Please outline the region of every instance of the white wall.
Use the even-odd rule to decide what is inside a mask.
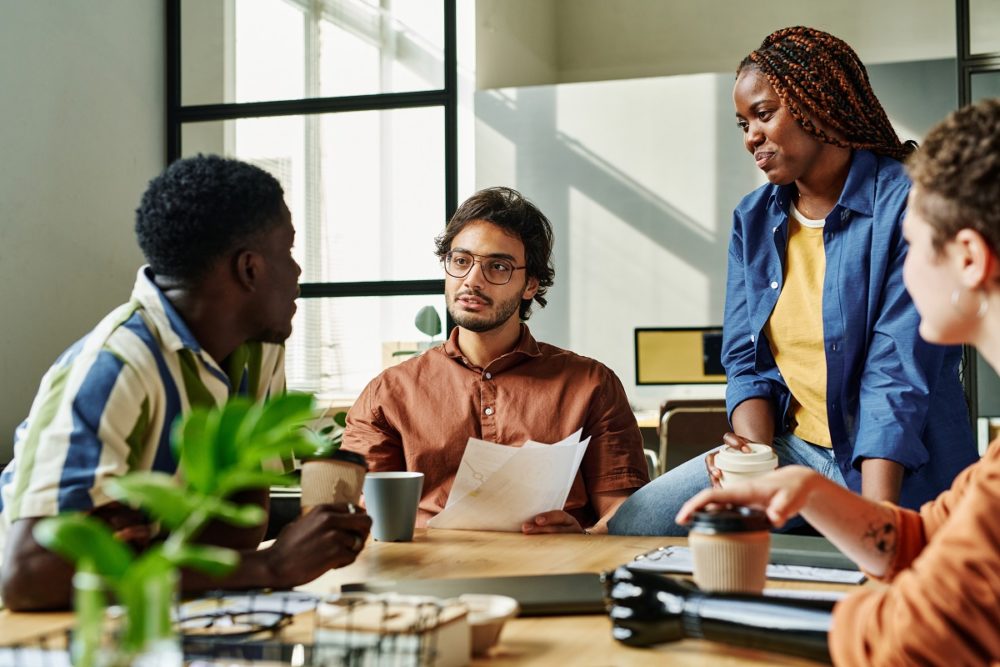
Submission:
[[[867,64],[955,57],[955,2],[949,0],[760,0],[753,3],[725,0],[477,0],[477,82],[480,89],[531,85],[647,77],[692,73],[734,71],[737,63],[774,29],[799,24],[825,29],[850,43]]]
[[[164,3],[154,0],[3,0],[0,4],[0,155],[3,161],[0,198],[0,463],[10,458],[14,428],[25,417],[42,374],[61,351],[85,333],[111,308],[127,300],[141,256],[134,241],[133,213],[148,180],[164,166]]]

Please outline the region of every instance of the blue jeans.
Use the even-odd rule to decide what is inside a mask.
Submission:
[[[618,510],[609,523],[610,534],[627,535],[681,536],[687,535],[687,529],[675,523],[674,518],[683,504],[698,492],[711,486],[705,462],[705,454],[692,459],[657,478],[633,494]],[[780,466],[796,464],[809,467],[842,486],[846,483],[837,465],[832,449],[814,445],[789,433],[774,437],[773,446]],[[802,520],[793,520],[780,530],[785,530],[802,524]]]

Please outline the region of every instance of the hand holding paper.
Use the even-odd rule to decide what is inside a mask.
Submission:
[[[589,442],[589,437],[580,441],[581,429],[558,443],[550,445],[529,441],[521,448],[495,444],[470,437],[445,509],[426,524],[433,528],[469,529],[519,532],[522,523],[543,512],[563,508]]]

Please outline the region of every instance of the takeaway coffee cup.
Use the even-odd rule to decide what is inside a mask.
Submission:
[[[745,452],[735,448],[726,447],[717,452],[714,465],[722,471],[721,486],[725,488],[772,471],[778,466],[778,458],[770,446],[758,443],[751,443],[747,445],[752,452]]]
[[[418,504],[421,496],[424,474],[417,472],[372,472],[365,475],[364,488],[364,498],[367,511],[372,518],[371,536],[380,541],[412,541]]]
[[[763,511],[741,506],[719,508],[705,509],[694,514],[689,526],[689,541],[693,562],[693,573],[695,582],[703,591],[760,594],[765,585],[770,542],[770,523]]]
[[[321,458],[305,459],[302,464],[301,479],[302,495],[301,499],[302,513],[306,513],[318,504],[341,503],[359,503],[367,467],[365,459],[361,454],[337,449],[328,456]]]

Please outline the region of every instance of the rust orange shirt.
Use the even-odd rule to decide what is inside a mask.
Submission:
[[[1000,665],[1000,447],[995,440],[982,460],[963,471],[955,480],[952,487],[916,512],[896,507],[898,532],[895,557],[883,579],[891,582],[886,587],[870,587],[849,596],[836,605],[830,639],[831,652],[836,665],[938,665],[956,667],[967,665]]]
[[[594,524],[598,518],[590,501],[590,493],[635,489],[649,481],[640,432],[620,381],[610,369],[594,360],[535,340],[523,323],[517,347],[480,369],[463,356],[457,344],[457,327],[445,343],[382,373],[367,386],[349,412],[342,447],[364,454],[372,471],[420,471],[425,477],[417,524],[422,526],[445,506],[469,437],[474,437],[501,444],[519,446],[529,439],[545,443],[558,442],[579,429],[591,439],[564,508],[586,527]]]

